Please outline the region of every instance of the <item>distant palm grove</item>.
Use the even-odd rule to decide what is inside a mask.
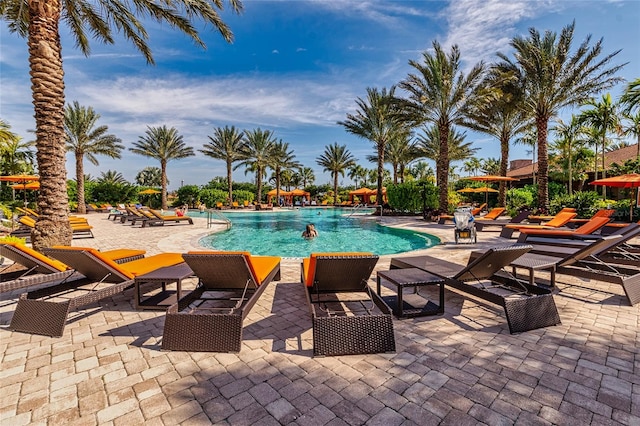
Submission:
[[[468,184],[459,173],[507,175],[510,145],[518,143],[528,145],[536,154],[537,172],[534,186],[509,190],[501,183],[496,203],[515,209],[525,205],[547,211],[568,197],[591,197],[573,194],[574,188],[582,188],[588,172],[605,174],[604,153],[634,141],[640,146],[640,79],[624,83],[618,73],[626,64],[614,62],[619,51],[606,52],[601,40],[574,41],[574,22],[557,32],[530,29],[528,35],[511,39],[512,56],[497,53],[497,61],[462,68],[462,53],[456,45],[446,50],[437,41],[417,59],[408,61],[412,72],[388,89],[371,87],[355,101],[355,110],[336,124],[347,132],[373,144],[370,156],[357,160],[344,144],[329,140],[313,165],[300,163],[290,145],[269,128],[240,129],[227,125],[212,128],[200,146],[188,146],[177,128],[164,125],[142,129],[137,141],[125,142],[110,132],[97,111],[77,100],[65,105],[62,58],[58,26],[61,19],[85,23],[70,27],[80,51],[89,55],[87,30],[100,41],[110,43],[114,28],[134,43],[150,64],[154,61],[143,30],[134,16],[148,14],[190,36],[198,44],[203,44],[190,21],[198,19],[211,24],[229,42],[233,35],[209,2],[171,1],[161,13],[144,1],[127,11],[106,10],[107,18],[99,17],[82,1],[68,3],[29,1],[27,14],[22,1],[0,0],[0,13],[11,31],[28,38],[36,126],[34,142],[25,142],[11,130],[10,123],[0,120],[1,175],[39,173],[41,185],[37,195],[27,194],[41,212],[31,239],[35,249],[72,242],[68,216],[71,207],[84,214],[87,203],[142,202],[168,209],[171,203],[213,207],[219,204],[266,202],[268,190],[275,189],[275,202],[281,199],[279,191],[300,187],[310,192],[313,201],[339,205],[347,199],[349,190],[370,185],[389,196],[386,209],[412,213],[427,208],[450,212],[462,199],[457,190]],[[175,162],[198,153],[225,164],[226,176],[213,176],[208,184],[183,186],[174,194],[168,194],[167,169]],[[157,166],[141,169],[132,184],[117,171],[109,171],[96,178],[85,174],[85,160],[97,166],[100,155],[119,159],[124,149],[157,161]],[[500,147],[500,158],[478,159],[464,128],[492,135]],[[640,148],[635,158],[614,167],[617,172],[640,172]],[[71,152],[75,160],[75,179],[67,181],[64,157]],[[23,201],[12,201],[11,191],[2,184],[0,200],[6,209]],[[317,187],[313,166],[329,173],[332,180]],[[606,91],[620,83],[626,84],[623,96],[614,100]],[[232,172],[240,169],[251,176],[251,182],[232,182]],[[577,113],[567,122],[558,119],[559,112],[576,107]],[[229,0],[232,12],[242,12],[242,2]],[[143,189],[159,188],[159,196],[139,194]],[[348,177],[355,185],[340,187],[340,177]],[[383,196],[374,197],[376,204],[383,204]],[[426,160],[436,162],[433,171]],[[364,161],[376,166],[365,168]],[[65,10],[72,3],[75,10]]]

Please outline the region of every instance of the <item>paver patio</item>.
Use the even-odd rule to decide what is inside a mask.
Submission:
[[[604,283],[596,285],[558,275],[560,293],[555,296],[562,325],[511,335],[501,308],[446,288],[445,315],[394,320],[397,353],[318,358],[312,356],[311,320],[299,279],[299,259],[282,259],[282,281],[271,283],[245,322],[243,348],[238,354],[169,352],[160,351],[164,319],[162,311],[136,311],[132,290],[71,314],[63,337],[55,338],[12,332],[7,329],[19,292],[2,295],[0,302],[0,425],[44,424],[53,425],[213,424],[391,425],[609,424],[640,425],[640,307],[627,306],[620,287]],[[211,231],[204,220],[196,218],[194,225],[171,225],[143,229],[115,223],[98,213],[87,215],[97,238],[74,241],[74,245],[109,249],[123,247],[147,250],[147,255],[163,252],[183,252],[196,249],[199,237]],[[438,235],[446,244],[410,254],[428,253],[464,264],[470,250],[508,243],[495,232],[479,232],[476,245],[454,245],[452,226],[429,224],[415,218],[382,218],[383,222]],[[391,256],[382,256],[376,270],[388,269]],[[374,286],[375,272],[369,283]]]

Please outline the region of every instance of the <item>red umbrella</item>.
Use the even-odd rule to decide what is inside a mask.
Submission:
[[[632,173],[618,176],[596,180],[590,183],[592,185],[597,185],[614,187],[623,188],[636,188],[640,187],[640,174]],[[633,208],[633,190],[632,192],[632,200],[630,206],[630,220],[633,220],[632,216]]]

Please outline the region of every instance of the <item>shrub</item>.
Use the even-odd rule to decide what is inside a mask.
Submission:
[[[227,204],[228,193],[229,192],[217,189],[203,189],[199,191],[200,201],[209,207],[215,207],[218,202],[222,202],[223,204]]]
[[[236,201],[240,204],[244,204],[244,201],[249,201],[247,202],[252,203],[255,198],[255,194],[251,191],[245,190],[234,190],[233,193],[233,197],[234,201]]]
[[[583,191],[581,192],[577,192],[572,195],[560,195],[550,201],[550,213],[555,214],[565,207],[570,207],[575,208],[578,215],[578,217],[585,218],[591,217],[596,211],[604,207],[601,197],[596,191]]]
[[[532,210],[534,202],[534,196],[530,188],[524,188],[515,188],[511,189],[506,192],[506,208],[509,215],[513,217],[518,214],[521,210],[526,209]]]
[[[422,212],[423,208],[423,191],[424,193],[426,209],[432,209],[438,207],[437,189],[433,184],[414,181],[397,184],[391,184],[387,186],[387,196],[389,204],[393,209],[408,212]]]

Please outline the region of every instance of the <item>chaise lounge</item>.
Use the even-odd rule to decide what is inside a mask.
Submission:
[[[501,306],[504,310],[510,332],[515,333],[560,324],[560,320],[551,289],[543,288],[519,279],[505,269],[511,263],[530,251],[532,247],[528,245],[514,245],[510,246],[493,248],[481,253],[476,257],[470,257],[467,265],[461,265],[430,256],[423,256],[396,258],[391,259],[391,268],[419,268],[445,279],[446,285],[479,298]]]
[[[63,335],[68,313],[80,307],[91,304],[120,293],[133,284],[135,277],[162,267],[174,265],[183,262],[182,255],[175,253],[166,253],[119,264],[95,249],[75,247],[56,247],[44,250],[46,254],[64,263],[83,275],[85,279],[62,283],[22,294],[19,299],[9,328],[15,331],[59,337]]]
[[[301,279],[307,290],[306,294],[312,317],[313,335],[313,351],[315,356],[325,356],[395,352],[396,349],[391,310],[377,294],[371,290],[367,282],[378,260],[378,256],[368,253],[313,253],[307,258],[303,259],[301,274]]]
[[[153,222],[153,225],[164,225],[165,223],[169,223],[173,222],[177,223],[185,221],[189,223],[189,224],[193,224],[193,220],[191,217],[184,215],[186,216],[169,215],[165,216],[159,211],[153,209],[149,209],[149,211],[152,215],[156,217],[157,220]],[[148,222],[143,222],[142,226],[144,227]]]
[[[264,256],[253,256],[247,252],[190,252],[182,256],[199,280],[197,288],[167,309],[162,342],[162,350],[217,352],[241,352],[243,321],[246,317],[269,283],[273,280],[280,281],[280,257]]]

